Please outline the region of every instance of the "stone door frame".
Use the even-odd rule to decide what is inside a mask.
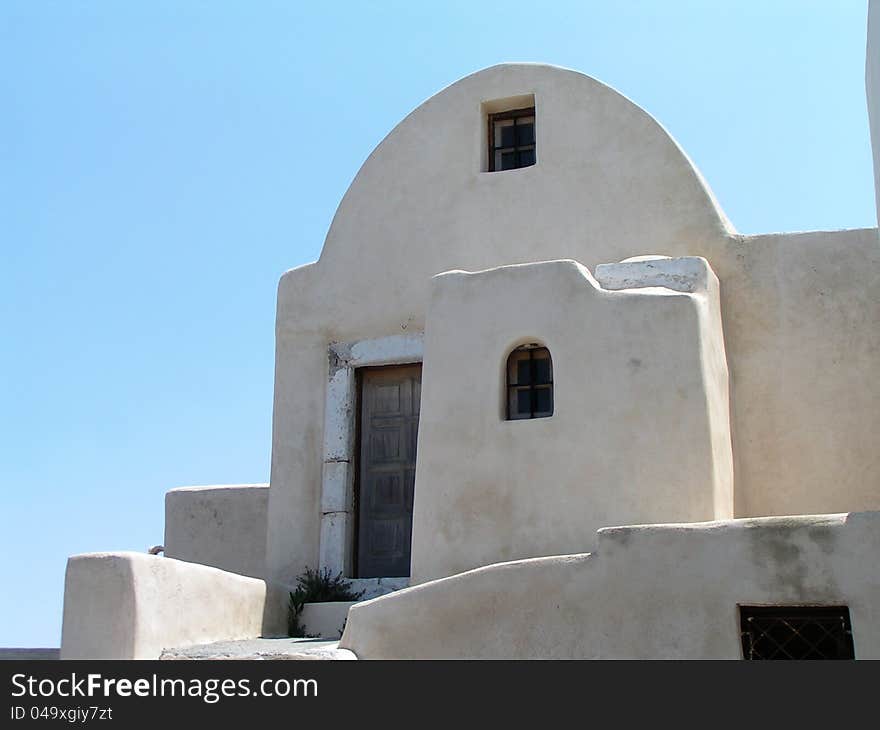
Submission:
[[[354,528],[356,517],[354,510],[354,489],[356,458],[357,402],[356,368],[423,363],[424,341],[422,332],[342,343],[331,343],[329,347],[329,368],[325,403],[321,503],[321,520],[319,554],[319,567],[328,569],[333,576],[340,572],[347,578],[351,578],[354,549]],[[375,583],[385,585],[389,591],[408,584],[408,578],[383,578],[379,579],[364,579],[364,583]]]

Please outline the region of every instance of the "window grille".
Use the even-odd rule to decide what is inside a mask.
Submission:
[[[530,166],[536,163],[535,140],[535,107],[530,107],[489,115],[488,134],[489,132],[488,165],[489,171],[500,171]]]
[[[512,420],[548,417],[553,414],[553,374],[552,361],[548,348],[536,344],[519,347],[510,353],[507,363],[507,419]]]
[[[849,611],[846,606],[786,606],[756,607],[740,606],[740,616],[743,658],[749,660],[854,659],[854,649]]]

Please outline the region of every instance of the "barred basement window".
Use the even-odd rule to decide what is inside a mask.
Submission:
[[[789,606],[756,607],[740,606],[740,617],[743,658],[749,660],[783,659],[788,660],[823,659],[854,659],[854,648],[848,606],[827,607]]]
[[[500,171],[525,167],[534,165],[536,160],[535,143],[535,107],[502,112],[489,115],[488,132],[489,136],[488,157],[488,171]]]
[[[515,420],[548,417],[553,414],[553,381],[552,360],[548,349],[538,344],[531,344],[519,347],[512,351],[507,360],[507,420]]]

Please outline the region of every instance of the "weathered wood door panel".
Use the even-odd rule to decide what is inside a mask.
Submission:
[[[420,396],[421,364],[364,369],[361,374],[360,444],[358,470],[358,525],[357,572],[360,577],[385,577],[410,576],[410,562],[413,500]]]

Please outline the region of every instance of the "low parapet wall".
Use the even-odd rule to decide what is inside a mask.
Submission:
[[[260,637],[262,630],[266,600],[266,585],[264,581],[227,572],[214,568],[142,553],[120,552],[83,554],[69,557],[66,573],[61,653],[61,659],[157,659],[165,647],[181,647],[217,641]]]
[[[610,658],[687,658],[732,659],[743,658],[738,606],[788,605],[849,606],[856,658],[880,659],[880,511],[845,514],[746,519],[711,523],[608,528],[599,531],[599,552],[603,575],[601,596],[593,600],[593,618],[601,627],[601,655]]]
[[[167,492],[165,502],[165,555],[170,558],[207,565],[243,575],[261,578],[265,576],[266,534],[269,487],[265,484],[252,485],[232,485],[176,488]]]
[[[739,619],[739,605],[849,606],[856,658],[880,658],[880,512],[608,528],[600,530],[596,553],[534,559],[493,565],[424,584],[352,606],[340,645],[363,659],[408,658],[455,658],[518,659],[558,658],[743,659]]]
[[[585,648],[596,645],[596,634],[588,606],[591,592],[598,586],[595,565],[589,554],[529,559],[491,565],[389,594],[351,607],[340,647],[352,650],[360,659],[458,659],[481,658],[504,659],[537,658],[571,659],[584,657]]]

